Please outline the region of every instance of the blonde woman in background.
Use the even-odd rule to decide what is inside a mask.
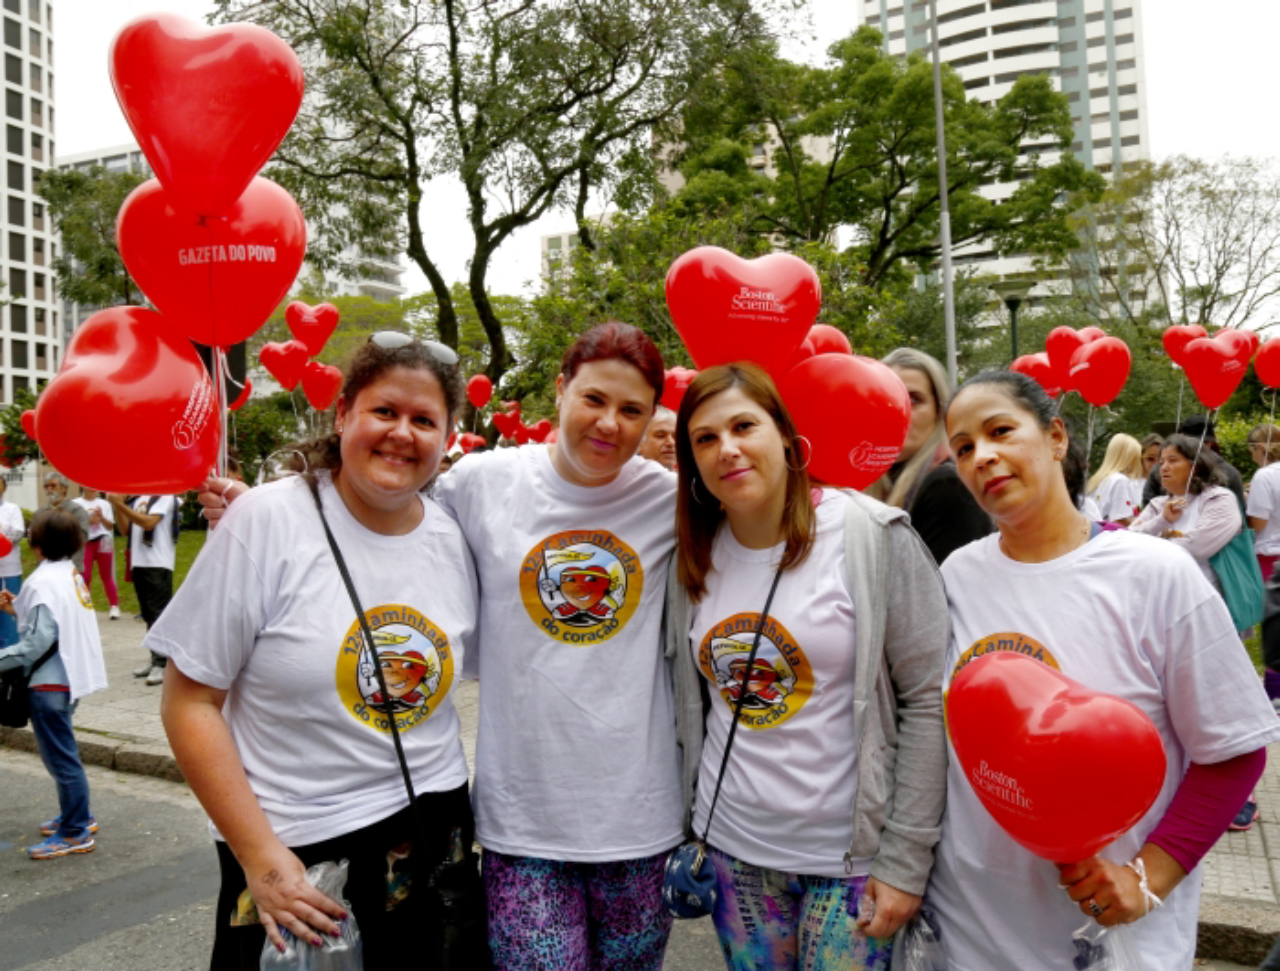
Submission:
[[[1141,512],[1144,479],[1142,447],[1137,440],[1126,434],[1120,433],[1111,437],[1101,466],[1087,482],[1086,492],[1098,505],[1103,519],[1127,525]]]
[[[994,525],[961,483],[945,441],[945,429],[940,417],[952,393],[945,368],[931,356],[911,348],[897,348],[882,359],[904,383],[911,399],[911,425],[897,461],[886,475],[866,490],[870,495],[910,514],[912,525],[938,564],[959,548],[992,532]]]

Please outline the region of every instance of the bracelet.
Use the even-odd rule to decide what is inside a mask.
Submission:
[[[1139,887],[1143,895],[1145,907],[1144,915],[1149,914],[1153,906],[1157,908],[1163,905],[1163,899],[1151,891],[1145,867],[1145,862],[1140,856],[1133,859],[1124,865],[1135,872],[1139,879]]]

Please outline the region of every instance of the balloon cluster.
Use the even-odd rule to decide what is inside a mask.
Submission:
[[[339,322],[341,312],[331,304],[312,306],[300,301],[292,301],[285,309],[286,324],[295,339],[285,342],[268,342],[259,351],[259,360],[285,390],[292,390],[301,382],[306,399],[317,410],[325,410],[334,403],[341,388],[343,377],[341,370],[309,359],[319,354]]]
[[[853,354],[847,338],[833,326],[815,323],[821,303],[821,285],[811,266],[790,254],[772,254],[748,261],[718,247],[699,247],[683,254],[671,266],[666,277],[666,299],[674,323],[691,357],[699,368],[748,360],[761,366],[772,376],[801,435],[809,441],[809,471],[818,480],[861,490],[872,483],[895,463],[910,426],[910,403],[906,388],[890,368],[872,359]],[[662,403],[676,387],[669,373]]]
[[[256,175],[285,136],[301,104],[304,73],[296,55],[282,40],[263,28],[241,23],[208,30],[180,17],[162,14],[137,19],[122,29],[111,46],[110,73],[116,96],[135,136],[156,175],[126,198],[117,220],[117,244],[127,268],[157,310],[118,306],[95,313],[75,332],[58,373],[42,395],[29,429],[55,467],[77,481],[109,492],[172,493],[197,486],[215,465],[222,434],[221,381],[216,386],[192,346],[192,340],[220,350],[248,338],[266,319],[293,283],[305,255],[306,231],[301,209],[284,189]]]
[[[521,404],[517,401],[503,401],[504,410],[495,412],[492,417],[492,422],[503,438],[515,441],[518,446],[531,442],[540,443],[546,442],[554,427],[549,419],[541,419],[532,425],[526,425],[521,418]]]
[[[1087,327],[1079,331],[1063,325],[1051,331],[1047,337],[1045,352],[1021,356],[1010,365],[1010,369],[1023,373],[1037,381],[1051,397],[1057,397],[1067,391],[1077,391],[1091,406],[1102,407],[1108,405],[1119,395],[1128,379],[1131,365],[1131,355],[1128,347],[1121,339],[1109,336],[1098,327]]]
[[[1229,399],[1245,376],[1249,364],[1259,346],[1259,339],[1254,332],[1223,327],[1211,337],[1201,325],[1176,325],[1167,328],[1162,336],[1162,342],[1167,354],[1175,364],[1182,368],[1198,400],[1209,410],[1218,408]]]

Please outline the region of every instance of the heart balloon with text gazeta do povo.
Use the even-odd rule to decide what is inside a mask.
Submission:
[[[168,494],[193,489],[211,472],[217,459],[220,435],[214,385],[191,343],[159,313],[138,307],[115,307],[96,312],[74,332],[59,372],[41,394],[35,413],[35,432],[50,463],[69,478],[91,488],[113,493]]]
[[[176,209],[158,180],[150,180],[131,192],[117,216],[117,241],[124,263],[140,288],[173,325],[182,327],[186,337],[201,344],[226,347],[247,339],[267,320],[294,283],[306,252],[306,228],[303,214],[288,192],[269,180],[257,177],[224,216],[199,218]]]
[[[817,274],[806,262],[789,254],[772,254],[747,261],[719,247],[702,246],[684,253],[670,266],[665,283],[666,299],[674,324],[698,369],[745,360],[759,364],[778,377],[777,369],[790,363],[817,317],[821,302],[821,286]]]
[[[994,650],[966,663],[952,679],[945,698],[946,726],[958,763],[979,801],[1010,837],[1032,853],[1056,863],[1075,863],[1094,855],[1141,820],[1159,795],[1166,778],[1166,754],[1158,730],[1147,715],[1129,701],[1087,688],[1041,660],[1014,650]],[[1028,644],[1028,639],[1014,633],[999,633],[985,639],[990,643]]]
[[[211,28],[172,14],[154,14],[134,20],[119,31],[111,46],[110,71],[116,97],[140,147],[177,208],[191,214],[218,215],[229,210],[285,137],[301,104],[304,85],[303,67],[291,47],[265,28],[240,22]]]

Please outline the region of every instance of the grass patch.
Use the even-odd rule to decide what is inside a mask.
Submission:
[[[185,578],[193,562],[203,545],[207,534],[205,530],[184,530],[179,535],[176,550],[174,587],[175,593]],[[139,614],[139,604],[133,585],[124,581],[125,548],[126,542],[125,537],[117,535],[115,539],[116,555],[116,580],[121,612],[126,615]],[[95,610],[106,612],[110,606],[102,586],[99,573],[95,564],[94,579],[90,590]],[[23,576],[29,576],[36,566],[36,560],[27,543],[24,539],[22,545]],[[75,556],[78,569],[83,567],[83,551]]]

